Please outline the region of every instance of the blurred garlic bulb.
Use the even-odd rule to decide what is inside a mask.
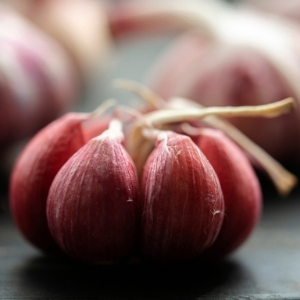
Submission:
[[[151,86],[157,93],[166,98],[176,95],[192,99],[206,106],[228,106],[253,105],[270,103],[289,96],[293,96],[300,102],[294,90],[265,56],[249,47],[217,45],[203,40],[195,33],[187,33],[178,39],[163,56],[152,71],[150,77]],[[284,116],[271,120],[267,120],[259,118],[235,119],[229,119],[232,123],[273,156],[282,161],[293,160],[300,160],[298,154],[300,150],[300,127],[299,108],[289,116]],[[300,62],[293,67],[300,69]]]
[[[0,76],[0,146],[2,147],[18,139],[28,136],[52,120],[69,107],[75,101],[78,87],[78,75],[71,60],[62,47],[34,26],[12,9],[1,3],[0,8]]]
[[[9,4],[16,8],[40,28],[59,42],[65,49],[73,60],[76,66],[79,70],[83,80],[89,77],[97,67],[104,64],[109,52],[112,48],[112,43],[108,19],[108,10],[110,6],[102,0],[23,0],[9,0]]]

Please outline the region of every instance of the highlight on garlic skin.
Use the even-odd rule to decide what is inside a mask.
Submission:
[[[13,217],[20,231],[32,244],[47,254],[62,253],[74,259],[89,263],[115,263],[127,261],[134,257],[144,260],[161,262],[182,261],[190,259],[217,259],[227,256],[245,242],[257,224],[262,203],[259,184],[247,157],[237,145],[262,166],[273,182],[279,193],[284,195],[290,192],[297,182],[297,178],[278,163],[231,125],[222,120],[223,117],[249,117],[256,116],[271,118],[291,112],[294,108],[294,99],[286,99],[269,105],[232,107],[202,107],[190,100],[182,99],[181,104],[173,99],[166,101],[144,87],[127,82],[127,87],[150,100],[149,109],[136,112],[134,118],[127,118],[123,127],[119,106],[111,114],[103,115],[107,105],[90,114],[68,114],[49,125],[35,136],[20,155],[11,178],[10,201]],[[239,226],[239,232],[233,233],[235,226]],[[226,238],[229,242],[224,246],[222,240]],[[225,132],[219,134],[214,127]],[[224,175],[225,169],[230,174]],[[226,213],[230,219],[225,220]],[[93,123],[95,117],[99,121]]]

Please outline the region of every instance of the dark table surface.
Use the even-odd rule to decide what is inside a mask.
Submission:
[[[300,189],[295,190],[288,198],[279,198],[272,189],[268,188],[264,190],[265,201],[263,214],[259,225],[247,243],[226,260],[215,263],[193,262],[169,265],[149,265],[89,266],[74,262],[45,257],[24,241],[13,224],[8,210],[3,209],[0,215],[0,299],[300,299]]]

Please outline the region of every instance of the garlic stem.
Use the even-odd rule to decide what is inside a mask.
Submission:
[[[103,114],[110,108],[115,105],[116,101],[113,99],[108,99],[99,106],[90,114],[91,118],[97,117],[102,115]]]
[[[152,112],[145,115],[145,119],[142,124],[137,125],[133,131],[133,141],[139,141],[131,144],[130,151],[133,155],[137,155],[137,160],[139,163],[139,169],[141,169],[144,161],[136,150],[138,145],[142,146],[145,140],[141,137],[146,135],[141,126],[148,127],[150,123],[154,126],[164,125],[168,123],[203,119],[204,122],[223,131],[227,135],[250,155],[265,171],[270,177],[280,195],[285,195],[289,193],[297,183],[298,179],[293,174],[288,171],[278,162],[235,127],[226,121],[219,118],[216,115],[231,117],[246,116],[275,117],[291,111],[295,108],[295,102],[291,97],[274,103],[257,106],[229,107],[205,107],[191,100],[178,97],[169,100],[165,105],[168,109]],[[150,98],[160,97],[146,87],[135,82],[131,81],[129,85],[130,89],[125,88],[126,84],[122,87],[138,95],[147,101]],[[152,145],[147,145],[146,149],[143,153],[148,153]]]
[[[128,152],[132,158],[135,163],[139,179],[140,178],[141,178],[143,168],[148,157],[154,146],[154,140],[145,138],[144,131],[143,133],[144,129],[146,127],[141,126],[141,124],[145,124],[138,122],[140,123],[136,124],[130,133],[129,137],[127,140],[127,147]]]
[[[156,94],[148,88],[145,86],[134,81],[129,80],[125,79],[118,79],[113,81],[113,86],[116,88],[124,90],[129,91],[137,95],[144,100],[153,107],[157,109],[158,109],[165,105],[166,101],[157,94]]]
[[[162,139],[158,137],[161,136],[165,136],[167,131],[163,130],[161,130],[149,127],[144,127],[142,130],[142,135],[148,140],[154,142],[158,140],[160,140]]]
[[[184,108],[180,110],[162,110],[151,112],[145,115],[145,120],[149,123],[158,126],[167,123],[172,123],[177,122],[197,120],[201,119],[210,115],[217,115],[227,117],[268,117],[266,118],[274,117],[290,112],[294,109],[295,104],[293,98],[289,98],[273,103],[269,104],[254,106],[246,106],[236,107],[228,106],[224,107]]]
[[[149,113],[145,116],[149,124],[159,125],[160,122],[165,123],[184,121],[186,117],[189,120],[196,120],[211,114],[214,115],[219,115],[229,117],[254,117],[258,116],[261,117],[272,118],[293,111],[296,105],[294,99],[290,97],[283,100],[268,104],[253,106],[243,106],[237,107],[233,106],[219,107],[207,107],[205,108],[200,105],[193,105],[194,102],[184,98],[184,103],[191,102],[183,108],[182,106],[180,111],[175,112],[174,109],[170,110],[164,110],[159,108],[168,106],[168,102],[152,91],[144,85],[141,84],[134,81],[121,79],[114,82],[114,86],[134,93],[152,105],[160,110]],[[178,101],[182,98],[176,98]],[[163,120],[159,119],[163,117]]]
[[[109,138],[117,140],[121,142],[124,140],[124,134],[122,128],[122,123],[120,120],[116,119],[112,119],[109,123],[108,129],[106,130],[96,137],[94,138],[100,140],[107,138]]]
[[[288,171],[278,162],[273,158],[265,151],[251,140],[238,129],[232,125],[230,123],[215,116],[210,116],[203,119],[204,122],[212,126],[221,130],[226,134],[243,149],[261,166],[270,177],[274,184],[279,194],[283,196],[288,194],[294,187],[298,181],[297,177]],[[180,109],[180,106],[184,107],[191,106],[200,108],[204,107],[199,104],[187,99],[181,98],[175,98],[173,99],[176,109]],[[172,105],[172,99],[168,106],[171,107]]]
[[[115,117],[116,118],[122,120],[123,123],[130,122],[130,121],[138,119],[139,120],[144,120],[144,114],[139,111],[133,108],[126,106],[122,105],[118,105],[120,106],[117,106],[113,113],[113,114]],[[127,119],[125,116],[124,118],[124,113],[127,114]]]

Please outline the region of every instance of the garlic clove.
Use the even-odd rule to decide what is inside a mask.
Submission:
[[[144,168],[142,181],[141,234],[141,251],[146,258],[155,259],[161,261],[183,261],[198,256],[214,242],[220,230],[223,220],[224,207],[223,196],[218,179],[212,167],[200,150],[189,137],[171,132],[166,132],[157,135],[156,147],[149,157]]]
[[[64,251],[68,255],[73,258],[90,263],[116,262],[131,256],[136,249],[137,229],[137,212],[136,207],[138,199],[138,182],[135,167],[130,157],[122,145],[123,135],[120,130],[110,128],[99,136],[91,140],[70,158],[57,174],[50,189],[47,204],[47,217],[50,230],[56,242]]]
[[[49,189],[53,179],[58,171],[67,160],[78,150],[84,145],[84,140],[81,128],[81,123],[89,118],[89,114],[81,114],[69,113],[53,122],[42,130],[32,139],[21,153],[15,164],[11,177],[10,188],[10,205],[13,218],[16,224],[23,235],[29,241],[36,247],[47,253],[54,254],[61,252],[54,241],[49,231],[46,216],[46,202]]]
[[[206,257],[215,258],[222,258],[229,254],[240,246],[250,235],[258,222],[261,213],[262,203],[262,198],[260,186],[258,179],[249,161],[246,156],[237,145],[232,142],[227,136],[220,131],[213,129],[204,128],[199,131],[199,136],[195,137],[195,143],[202,151],[213,167],[219,179],[224,197],[225,207],[225,216],[221,230],[215,242],[206,252]]]

